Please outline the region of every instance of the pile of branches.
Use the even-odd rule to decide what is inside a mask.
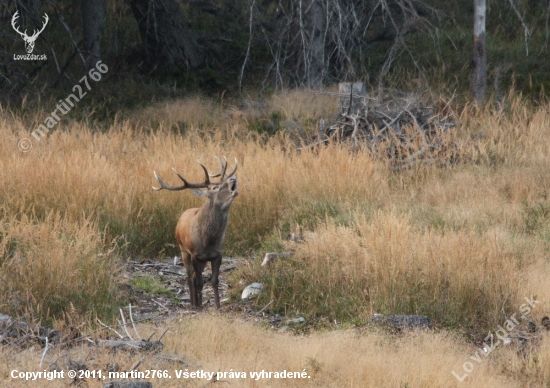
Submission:
[[[341,106],[340,113],[332,124],[326,124],[323,119],[319,124],[319,141],[312,146],[333,141],[345,143],[354,149],[367,148],[373,155],[382,156],[389,159],[394,170],[403,169],[422,163],[445,165],[456,163],[459,156],[459,151],[455,139],[454,132],[450,129],[456,126],[455,115],[450,105],[450,101],[446,102],[441,100],[431,104],[423,103],[422,96],[408,95],[394,91],[385,95],[374,98],[366,96],[362,97],[349,95],[342,99],[347,102],[347,106]]]

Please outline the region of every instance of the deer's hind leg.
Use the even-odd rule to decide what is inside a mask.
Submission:
[[[203,272],[206,262],[202,262],[196,259],[193,261],[195,288],[197,307],[202,307],[202,302],[203,278]]]

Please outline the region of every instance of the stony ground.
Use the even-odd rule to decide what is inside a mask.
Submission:
[[[196,313],[198,310],[191,308],[189,291],[187,283],[187,275],[179,257],[172,258],[168,257],[160,261],[147,259],[140,261],[129,260],[122,276],[128,280],[127,286],[131,299],[134,318],[141,320],[149,318],[156,319],[177,314],[185,314]],[[229,301],[227,273],[245,263],[246,259],[225,257],[220,268],[219,284],[220,302],[226,305]],[[214,307],[214,296],[211,282],[211,266],[207,265],[203,274],[204,281],[203,296],[203,310]]]
[[[207,265],[204,272],[203,305],[202,309],[198,310],[191,307],[186,271],[179,257],[172,258],[167,257],[160,261],[147,259],[139,261],[129,260],[122,276],[128,280],[127,286],[132,306],[132,315],[135,321],[157,321],[177,316],[197,314],[211,310],[215,310],[213,289],[211,283],[211,266]],[[246,321],[252,320],[269,326],[273,329],[283,332],[290,328],[300,331],[306,329],[314,322],[306,322],[303,317],[289,318],[282,317],[270,311],[268,307],[259,309],[253,306],[253,300],[243,301],[239,298],[231,300],[229,296],[229,289],[228,274],[233,270],[242,265],[247,265],[251,259],[228,257],[224,257],[220,268],[219,285],[220,300],[221,304],[220,313],[239,317]],[[129,313],[127,306],[124,312]]]

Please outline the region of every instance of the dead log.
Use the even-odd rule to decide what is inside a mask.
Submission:
[[[171,356],[159,354],[160,355],[155,356],[155,358],[162,360],[181,364],[184,366],[189,367],[187,366],[194,367],[202,367],[202,365],[198,364],[193,364],[181,358],[175,356]]]
[[[130,351],[133,350],[143,351],[160,350],[164,349],[164,344],[159,341],[149,341],[143,340],[139,341],[125,340],[97,340],[97,346],[112,349],[118,349]]]

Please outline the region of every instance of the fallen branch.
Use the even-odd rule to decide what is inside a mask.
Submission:
[[[124,339],[124,337],[114,329],[100,321],[98,317],[97,320],[101,325],[117,334],[121,339]]]
[[[160,350],[164,348],[164,344],[159,341],[147,341],[143,340],[139,341],[112,340],[97,340],[96,344],[100,347],[108,348],[109,349],[126,350],[130,351],[131,350],[147,351],[152,350]]]
[[[181,358],[180,358],[173,356],[169,356],[160,354],[155,356],[155,358],[168,361],[179,363],[185,366],[192,367],[202,367],[202,365],[198,364],[194,364],[187,361]]]

